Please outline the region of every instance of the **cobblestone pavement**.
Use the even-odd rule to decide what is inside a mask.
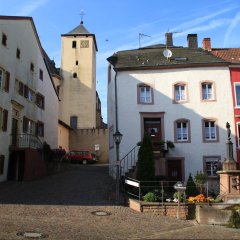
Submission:
[[[28,239],[21,236],[17,236],[17,233],[28,232],[43,233],[43,239],[59,240],[104,239],[240,239],[240,230],[216,226],[199,225],[194,221],[187,221],[155,215],[139,213],[123,206],[114,206],[109,198],[109,194],[114,182],[107,175],[107,166],[101,166],[93,165],[89,166],[75,165],[67,170],[56,175],[47,177],[39,181],[15,183],[17,182],[0,183],[0,239],[13,240]],[[96,211],[103,211],[110,214],[106,216],[97,216],[92,213]]]

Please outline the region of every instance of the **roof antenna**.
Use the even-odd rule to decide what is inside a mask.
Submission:
[[[151,37],[151,36],[143,34],[144,33],[139,33],[139,48],[141,48],[141,39],[144,37]]]
[[[80,13],[81,17],[81,21],[80,24],[83,24],[83,17],[85,14],[83,8],[80,12],[82,13]]]

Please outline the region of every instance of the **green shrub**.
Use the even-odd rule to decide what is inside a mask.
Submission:
[[[200,193],[202,194],[203,192],[203,188],[205,183],[207,182],[208,178],[207,174],[204,173],[200,171],[199,173],[198,170],[195,176],[195,181],[197,185],[198,185],[200,189]]]
[[[231,227],[234,228],[240,228],[240,217],[239,213],[235,210],[232,211],[231,222]]]
[[[195,196],[199,194],[198,193],[196,185],[191,175],[191,173],[190,173],[187,181],[186,190],[185,192],[187,197],[191,196]]]
[[[155,178],[154,158],[152,143],[150,137],[147,133],[145,133],[141,144],[139,150],[138,154],[137,173],[137,180],[142,181],[153,181]]]
[[[151,192],[148,192],[147,194],[143,196],[143,200],[146,202],[156,202],[157,201],[157,197],[155,193]]]
[[[185,201],[186,197],[184,192],[180,192],[180,202],[181,202]],[[175,192],[173,195],[174,200],[175,199],[178,199],[178,192]]]

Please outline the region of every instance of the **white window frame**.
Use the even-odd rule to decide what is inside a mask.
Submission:
[[[139,86],[139,102],[145,104],[143,103],[147,104],[152,103],[152,90],[150,86]],[[147,95],[148,93],[149,95],[149,96]],[[143,92],[143,97],[142,95]]]
[[[203,157],[204,163],[204,170],[208,177],[216,177],[219,176],[215,173],[218,171],[218,166],[221,160],[220,156],[205,156]]]
[[[237,127],[237,145],[239,149],[240,147],[240,122],[238,122],[236,123]]]
[[[214,84],[211,82],[202,82],[201,86],[202,90],[202,99],[203,101],[208,100],[214,100]],[[206,85],[206,93],[204,93],[203,86],[204,85]],[[209,93],[209,85],[211,85],[211,93]]]
[[[205,120],[204,123],[204,137],[205,141],[216,141],[217,139],[217,130],[216,121],[212,120]],[[207,138],[206,132],[208,128],[208,132],[209,138]],[[214,127],[215,128],[211,127],[211,123],[213,122],[214,123]],[[214,138],[212,137],[212,133],[214,133]],[[208,127],[206,127],[206,123],[208,123]],[[212,128],[214,129],[214,132],[212,132]]]
[[[240,104],[237,104],[238,100],[237,102],[237,96],[236,87],[239,86],[240,88],[240,82],[236,82],[234,83],[234,87],[235,101],[235,108],[240,108]]]
[[[188,134],[189,128],[188,130],[189,126],[187,125],[189,125],[187,121],[180,121],[176,122],[176,140],[179,142],[185,142],[189,140],[189,138]],[[186,124],[186,128],[183,127],[183,124]],[[178,124],[182,125],[180,126],[182,127],[178,128]],[[179,132],[178,134],[178,129],[180,129],[180,133]],[[180,139],[178,138],[179,134],[180,134]],[[184,138],[184,135],[186,135],[186,138]]]
[[[174,87],[174,91],[175,101],[178,102],[184,101],[188,100],[186,98],[187,91],[186,93],[186,85],[184,84],[175,84]],[[180,88],[184,87],[184,89],[183,90]],[[179,96],[179,99],[176,97]]]

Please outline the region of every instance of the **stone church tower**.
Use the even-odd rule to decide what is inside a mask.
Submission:
[[[96,91],[96,57],[97,45],[95,35],[88,32],[88,31],[84,26],[82,20],[80,25],[75,28],[67,34],[62,34],[61,67],[62,85],[60,89],[60,107],[59,118],[74,129],[86,129],[99,127],[97,124],[97,111],[96,106],[98,101]]]

